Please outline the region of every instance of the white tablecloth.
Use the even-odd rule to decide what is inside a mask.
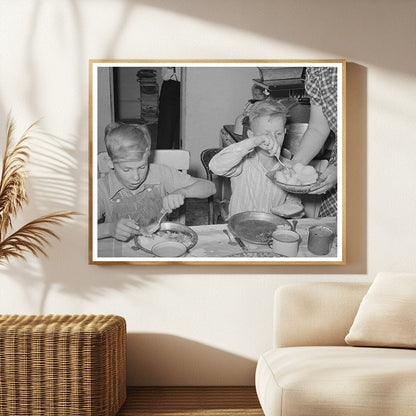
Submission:
[[[223,230],[227,228],[227,224],[216,224],[214,225],[205,225],[189,227],[198,234],[198,243],[186,254],[186,258],[200,259],[215,258],[224,258],[225,261],[228,256],[237,255],[240,253],[243,259],[245,254],[239,245],[232,245],[228,244],[229,240]],[[122,261],[127,258],[140,260],[144,258],[154,258],[154,256],[142,250],[138,250],[134,249],[135,243],[133,240],[123,243],[111,238],[98,240],[98,257],[106,257],[118,258]],[[319,219],[309,218],[299,219],[296,230],[301,237],[301,241],[298,253],[297,258],[331,258],[337,256],[338,245],[336,236],[329,254],[323,256],[318,256],[310,252],[307,247],[308,239],[308,231],[311,226],[318,225],[326,225],[335,230],[336,226],[336,219],[333,217]],[[272,250],[267,244],[259,245],[244,242],[249,251],[272,252]]]

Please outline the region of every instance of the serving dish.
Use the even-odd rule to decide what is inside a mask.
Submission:
[[[275,215],[267,213],[255,211],[248,211],[244,212],[238,213],[230,217],[228,221],[228,228],[234,236],[241,238],[241,239],[250,243],[266,245],[270,242],[272,233],[279,227],[292,230],[292,226],[290,222],[285,219]]]
[[[198,243],[198,236],[191,228],[183,224],[171,222],[162,222],[158,231],[152,236],[154,237],[138,236],[134,237],[135,248],[142,250],[150,254],[154,254],[151,249],[158,243],[168,241],[175,241],[184,244],[188,252],[192,248]]]
[[[301,194],[306,194],[310,192],[311,188],[321,182],[320,176],[318,173],[318,177],[317,181],[311,184],[303,185],[294,185],[281,182],[275,179],[275,175],[278,170],[279,169],[271,171],[270,171],[266,173],[266,175],[271,181],[277,185],[282,189],[290,193]]]

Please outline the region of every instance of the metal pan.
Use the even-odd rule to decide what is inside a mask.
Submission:
[[[267,213],[254,211],[247,211],[233,215],[228,221],[228,227],[234,236],[241,238],[241,239],[250,243],[257,244],[267,245],[271,239],[272,233],[280,226],[283,228],[292,229],[291,223],[285,219],[275,215]]]

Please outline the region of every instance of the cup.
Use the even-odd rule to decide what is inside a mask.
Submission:
[[[325,226],[317,225],[309,228],[308,244],[308,248],[311,253],[318,255],[324,255],[328,254],[331,249],[334,240],[335,234],[333,230]]]
[[[291,230],[281,229],[273,232],[272,237],[272,248],[275,253],[285,256],[290,257],[296,257],[297,255],[301,238],[297,232]]]

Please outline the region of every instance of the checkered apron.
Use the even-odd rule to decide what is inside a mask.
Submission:
[[[310,97],[312,104],[321,106],[330,128],[335,133],[335,141],[329,161],[329,165],[337,166],[337,69],[330,67],[309,67],[306,71],[305,87],[306,91]],[[337,186],[335,186],[324,194],[318,217],[331,216],[337,215]]]

